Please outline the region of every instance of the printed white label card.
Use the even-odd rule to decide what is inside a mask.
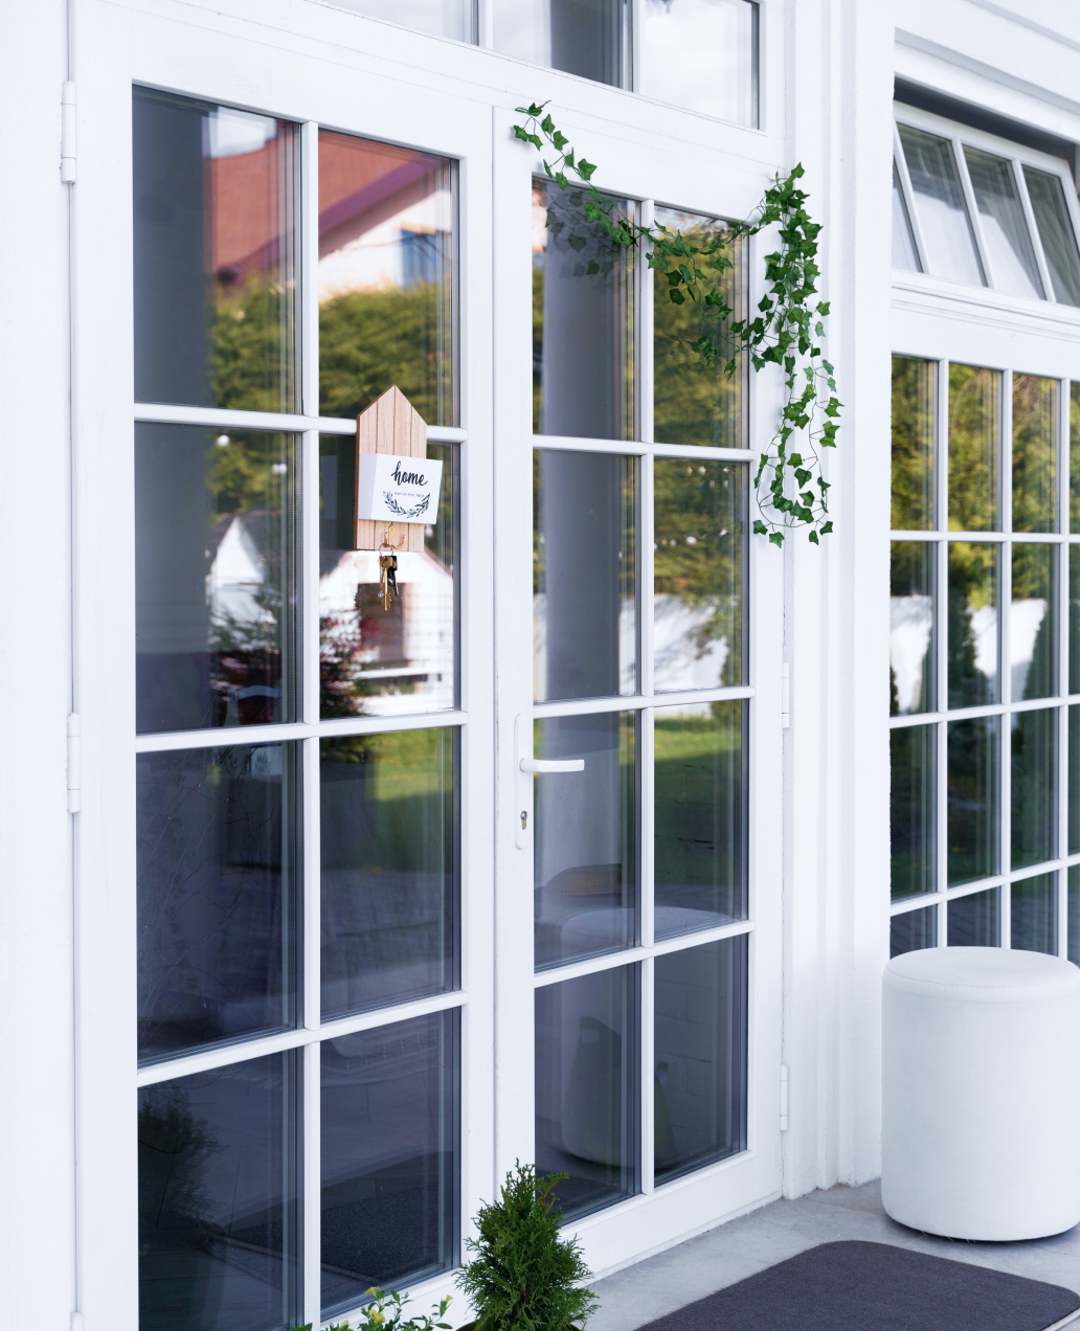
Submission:
[[[358,455],[356,462],[357,520],[411,522],[432,525],[436,523],[443,462],[431,459],[371,453]]]

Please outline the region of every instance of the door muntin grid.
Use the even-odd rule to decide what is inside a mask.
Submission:
[[[746,1149],[746,962],[750,930],[747,889],[748,713],[747,477],[745,379],[738,375],[708,389],[698,404],[719,447],[710,447],[696,416],[679,451],[638,440],[625,455],[585,438],[585,427],[567,419],[566,439],[534,436],[534,645],[536,758],[584,758],[585,771],[535,775],[533,797],[536,912],[536,1146],[538,1166],[572,1175],[558,1193],[567,1218],[580,1218]],[[633,271],[583,294],[575,284],[589,277],[560,268],[558,308],[607,321],[600,375],[621,363],[612,348],[635,347],[639,366],[633,384],[649,383],[675,358],[678,328],[657,343],[649,333],[653,307],[629,286]],[[714,1080],[698,1099],[687,1091],[687,1069],[672,1055],[650,1070],[641,1061],[663,1022],[672,1049],[698,995],[694,984],[724,992],[725,1027],[704,1036]],[[543,428],[574,400],[574,384],[546,373],[546,336],[537,343],[537,424]],[[617,420],[609,411],[595,437],[619,440],[633,419],[653,420],[654,400],[627,402]],[[559,508],[558,478],[576,469],[600,481],[589,489],[573,487],[576,522]],[[534,306],[546,327],[550,256],[534,267]],[[591,1102],[581,1095],[581,1070],[591,1063],[606,1069]],[[712,949],[697,981],[690,960]],[[685,960],[685,995],[674,978]],[[745,255],[734,271],[746,282]],[[596,553],[584,558],[590,532]]]
[[[319,476],[320,428],[318,383],[300,383],[303,347],[319,348],[319,306],[297,279],[301,270],[317,274],[328,328],[373,311],[364,239],[387,221],[396,232],[397,285],[374,284],[415,314],[403,361],[429,414],[456,424],[456,163],[400,150],[378,180],[380,215],[371,225],[349,177],[350,154],[378,158],[382,146],[336,134],[326,146],[333,196],[320,211],[317,128],[135,89],[136,121],[152,119],[146,152],[135,152],[137,365],[137,480],[140,828],[139,905],[141,1321],[152,1326],[168,1306],[210,1328],[242,1318],[283,1326],[358,1304],[371,1284],[420,1279],[457,1262],[458,1233],[460,785],[457,698],[457,460],[464,432],[432,425],[429,446],[445,463],[442,521],[430,530],[408,619],[432,628],[411,659],[337,672],[362,705],[337,707],[328,732],[300,665],[321,662],[301,586],[324,586],[337,567],[319,568],[318,510],[299,478]],[[349,904],[380,886],[379,907],[341,935],[381,961],[364,992],[342,989],[332,933],[343,903],[331,890],[319,944],[319,779],[353,767],[364,777],[329,782],[367,829],[366,844],[329,847]],[[153,387],[169,369],[160,313],[171,290],[207,328],[196,365],[179,389]],[[331,339],[326,363],[310,360],[344,403],[388,388],[397,366],[342,366]],[[436,1109],[434,1138],[392,1106],[414,1099],[416,1082]],[[343,1131],[337,1101],[371,1112],[362,1153]],[[196,170],[161,180],[177,136]],[[152,229],[171,225],[163,188],[180,211],[175,254]],[[217,1157],[237,1180],[229,1207],[220,1206]],[[359,1273],[339,1261],[342,1237],[366,1251]],[[312,1211],[322,1135],[322,1234]],[[297,218],[307,210],[321,219],[300,250]],[[421,1246],[394,1244],[412,1214]],[[261,1305],[252,1301],[251,1262],[265,1278]],[[222,744],[222,728],[242,726],[245,744]],[[172,1172],[156,1168],[170,1132]],[[320,969],[331,992],[319,1022]],[[223,260],[254,237],[230,271]],[[252,200],[238,187],[246,172],[254,181]],[[339,261],[343,244],[358,256],[352,267]],[[338,284],[318,269],[322,249]],[[320,1084],[329,1088],[320,1134]]]

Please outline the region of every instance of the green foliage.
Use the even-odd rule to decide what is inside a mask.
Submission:
[[[393,1290],[387,1293],[375,1286],[367,1291],[373,1300],[361,1309],[355,1331],[437,1331],[451,1331],[449,1324],[437,1319],[444,1317],[453,1296],[445,1296],[438,1305],[433,1305],[434,1316],[426,1314],[403,1319],[404,1306],[409,1302],[408,1298]],[[352,1331],[349,1322],[331,1324],[326,1331]],[[312,1324],[308,1323],[301,1326],[293,1326],[290,1331],[312,1331]]]
[[[599,1303],[590,1290],[577,1287],[592,1274],[582,1261],[578,1240],[559,1237],[560,1214],[551,1192],[567,1175],[551,1175],[538,1180],[534,1166],[518,1164],[508,1173],[499,1202],[482,1206],[476,1220],[480,1238],[468,1240],[467,1246],[476,1256],[458,1271],[457,1282],[476,1308],[476,1331],[567,1331],[574,1324],[581,1326]]]
[[[545,153],[545,140],[554,150],[552,161],[542,160],[547,175],[566,191],[570,171],[590,186],[584,215],[620,247],[647,246],[647,264],[668,283],[669,300],[680,307],[691,301],[697,313],[698,333],[692,347],[707,365],[732,377],[738,372],[740,351],[746,351],[756,372],[768,364],[778,365],[784,377],[785,397],[779,427],[760,458],[755,477],[759,511],[753,530],[782,546],[785,529],[807,526],[812,544],[834,529],[828,517],[828,483],[820,473],[819,448],[835,447],[841,409],[832,364],[824,358],[817,340],[824,338],[828,303],[816,300],[819,269],[816,260],[821,226],[811,220],[805,206],[808,196],[798,185],[805,171],[800,163],[782,180],[778,175],[763,197],[757,220],[731,224],[722,231],[684,232],[660,224],[644,228],[618,211],[615,201],[600,194],[590,182],[596,166],[577,155],[541,103],[517,108],[526,123],[513,126],[515,137]],[[765,257],[767,289],[754,318],[738,318],[725,298],[725,276],[734,266],[732,250],[737,241],[777,225],[781,247]],[[804,440],[800,451],[791,447],[797,435]]]

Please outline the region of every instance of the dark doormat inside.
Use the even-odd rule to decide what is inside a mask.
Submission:
[[[843,1241],[819,1245],[654,1321],[641,1331],[1047,1331],[1080,1309],[1080,1297],[1072,1290],[963,1262],[919,1253],[891,1245],[860,1241]]]

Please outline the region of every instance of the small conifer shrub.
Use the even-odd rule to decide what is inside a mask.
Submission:
[[[475,1219],[480,1236],[466,1243],[475,1258],[461,1267],[455,1280],[476,1309],[475,1331],[570,1331],[571,1326],[581,1327],[600,1302],[590,1290],[579,1286],[592,1275],[582,1259],[578,1240],[560,1237],[561,1212],[552,1195],[554,1187],[569,1176],[557,1173],[538,1180],[534,1166],[519,1163],[508,1173],[498,1202],[483,1206]]]

